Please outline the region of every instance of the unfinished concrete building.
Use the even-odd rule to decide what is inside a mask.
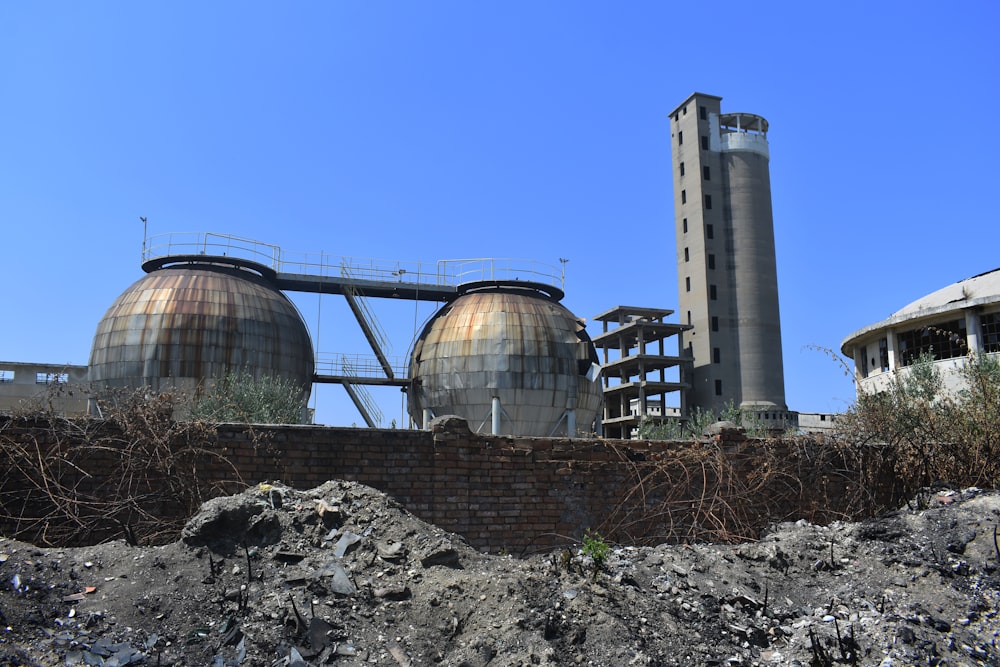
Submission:
[[[717,410],[730,403],[744,409],[757,411],[764,420],[791,421],[785,401],[777,277],[769,172],[768,122],[759,115],[744,113],[721,113],[721,98],[695,92],[670,114],[680,318],[692,328],[681,335],[686,352],[693,360],[690,403],[694,407]]]
[[[603,433],[606,437],[628,439],[643,420],[661,421],[669,419],[686,419],[688,415],[687,396],[692,360],[681,354],[679,335],[692,327],[664,321],[673,314],[672,310],[626,306],[618,306],[594,317],[603,324],[603,331],[592,340],[601,357],[604,399]],[[675,336],[672,350],[668,350],[667,341]],[[677,394],[676,400],[667,399],[671,394]]]

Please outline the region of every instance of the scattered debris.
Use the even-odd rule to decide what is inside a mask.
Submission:
[[[820,526],[804,522],[777,525],[757,542],[735,546],[701,544],[636,548],[611,545],[599,573],[588,567],[582,546],[523,559],[478,553],[456,536],[420,521],[382,493],[356,483],[334,481],[304,492],[274,483],[206,503],[184,530],[183,539],[161,547],[136,548],[122,541],[77,549],[46,549],[0,539],[0,665],[209,665],[221,667],[304,667],[318,665],[688,665],[1000,665],[1000,548],[996,537],[1000,514],[1000,493],[970,490],[938,493],[928,510],[903,509],[871,521]]]

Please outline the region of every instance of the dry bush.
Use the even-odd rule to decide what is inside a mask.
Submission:
[[[173,416],[182,398],[173,393],[148,394],[143,390],[111,394],[101,398],[102,419],[86,418],[67,419],[42,409],[13,415],[0,421],[0,520],[8,536],[47,546],[73,546],[123,538],[133,543],[155,544],[175,540],[184,522],[210,497],[246,488],[236,469],[216,444],[214,426],[203,422],[177,421]],[[231,482],[219,485],[206,484],[199,473],[208,468],[224,470]]]
[[[804,437],[740,441],[741,434],[730,432],[723,441],[675,443],[637,457],[634,449],[624,446],[613,446],[630,471],[629,491],[621,498],[600,529],[615,540],[642,544],[685,543],[700,541],[731,543],[756,539],[771,522],[804,518],[817,523],[862,517],[873,504],[886,502],[861,486],[859,470],[865,463],[854,452],[832,441]],[[721,442],[739,442],[723,448]]]
[[[860,393],[856,404],[839,419],[838,439],[847,447],[864,451],[874,470],[880,470],[883,484],[888,480],[893,486],[893,495],[901,499],[916,498],[921,490],[939,484],[958,488],[973,486],[996,488],[1000,483],[1000,361],[993,355],[970,353],[961,372],[962,387],[955,391],[947,391],[931,357],[922,357],[909,367],[907,374],[897,376],[886,390],[878,393]],[[867,484],[877,483],[869,469],[862,469],[863,481]]]
[[[642,543],[707,541],[730,542],[755,539],[770,522],[802,518],[821,524],[837,519],[859,520],[927,498],[926,490],[942,484],[952,488],[1000,486],[1000,362],[995,355],[971,353],[965,360],[959,389],[947,392],[931,357],[919,358],[882,393],[860,393],[856,404],[837,419],[838,431],[831,436],[804,436],[754,440],[730,433],[718,441],[679,442],[637,457],[634,447],[615,448],[630,469],[629,489],[601,527],[602,532],[616,540]]]

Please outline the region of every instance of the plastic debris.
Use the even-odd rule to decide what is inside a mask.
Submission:
[[[345,531],[341,536],[334,548],[334,555],[338,558],[342,558],[351,546],[362,540],[362,536],[356,534],[350,531]]]

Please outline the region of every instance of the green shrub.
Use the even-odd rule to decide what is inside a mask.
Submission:
[[[770,435],[767,426],[754,411],[741,409],[730,401],[717,412],[695,407],[687,421],[673,420],[661,420],[644,418],[639,425],[637,435],[640,440],[654,440],[671,441],[692,440],[701,438],[711,424],[721,421],[730,421],[745,430],[749,437],[763,438]]]
[[[994,356],[970,352],[960,373],[962,387],[951,392],[947,389],[932,357],[925,354],[909,366],[907,372],[897,375],[883,392],[860,391],[855,405],[839,420],[838,438],[848,445],[862,447],[876,458],[910,493],[938,482],[958,486],[997,486],[1000,482],[1000,362]]]
[[[304,422],[305,391],[287,378],[272,376],[257,376],[245,369],[228,373],[215,381],[203,394],[192,401],[188,414],[189,419],[221,423],[300,424]]]

